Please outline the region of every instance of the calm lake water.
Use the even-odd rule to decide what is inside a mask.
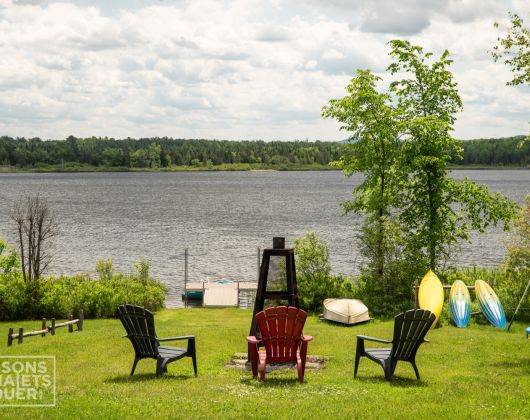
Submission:
[[[347,178],[337,171],[319,172],[217,172],[161,173],[0,174],[0,236],[15,244],[15,234],[9,214],[13,201],[27,194],[39,193],[48,200],[60,224],[60,234],[55,241],[51,272],[69,274],[94,271],[97,260],[111,257],[118,271],[133,271],[133,262],[142,256],[151,262],[151,274],[170,285],[169,306],[179,305],[184,273],[184,249],[189,247],[189,277],[191,281],[227,277],[243,281],[255,281],[257,269],[257,248],[270,247],[273,236],[285,236],[288,244],[311,229],[330,244],[333,271],[352,275],[357,272],[361,261],[355,242],[355,236],[360,217],[342,215],[340,203],[349,198],[352,187],[360,183],[360,176]],[[525,195],[530,193],[530,170],[459,170],[452,174],[457,179],[469,178],[522,203]],[[472,244],[463,244],[454,261],[458,265],[494,266],[502,261],[505,253],[503,242],[504,233],[498,228],[472,240]]]

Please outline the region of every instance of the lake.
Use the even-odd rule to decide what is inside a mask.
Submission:
[[[98,259],[112,258],[117,271],[133,271],[132,263],[142,256],[151,262],[151,276],[167,283],[170,289],[168,306],[178,306],[184,275],[184,249],[189,248],[189,281],[227,277],[242,281],[254,281],[257,276],[257,248],[271,247],[273,236],[285,236],[288,245],[311,229],[330,244],[332,271],[354,276],[362,262],[354,240],[361,217],[342,214],[340,203],[350,197],[352,188],[360,183],[361,176],[346,177],[338,171],[292,172],[251,172],[93,173],[56,173],[52,174],[8,173],[0,174],[0,236],[15,245],[15,232],[9,214],[14,200],[28,194],[40,194],[47,198],[59,221],[60,235],[55,239],[53,260],[49,272],[71,274],[85,272],[93,273]],[[525,195],[530,193],[530,170],[457,170],[451,175],[458,179],[469,178],[522,203]],[[503,244],[504,233],[498,228],[473,238],[472,244],[463,244],[453,262],[457,265],[494,266],[502,262],[505,252]]]

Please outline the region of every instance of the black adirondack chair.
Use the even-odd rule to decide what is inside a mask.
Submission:
[[[435,315],[431,312],[427,310],[418,309],[416,310],[410,310],[400,314],[395,317],[394,331],[394,338],[390,341],[362,335],[357,335],[357,342],[354,377],[356,377],[360,358],[364,356],[374,361],[382,366],[384,370],[386,380],[390,381],[393,375],[398,361],[406,361],[411,363],[414,369],[418,381],[420,377],[415,361],[416,353],[420,345],[424,342],[428,342],[425,337],[435,319]],[[365,348],[364,341],[371,341],[381,343],[392,344],[392,348]]]
[[[138,361],[145,358],[155,359],[157,361],[156,368],[156,374],[158,378],[165,372],[167,372],[167,364],[184,357],[191,357],[195,376],[197,375],[197,370],[195,340],[195,336],[184,336],[165,338],[157,338],[155,331],[153,314],[148,310],[142,307],[128,304],[118,307],[118,315],[127,333],[126,337],[131,341],[135,352],[135,357],[131,372],[131,376],[133,375]],[[161,342],[175,341],[178,340],[188,340],[187,349],[168,346],[160,346]]]

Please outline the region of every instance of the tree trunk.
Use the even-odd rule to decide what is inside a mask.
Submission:
[[[434,271],[436,267],[436,234],[435,229],[437,213],[437,209],[434,200],[434,189],[432,183],[432,177],[429,172],[427,175],[428,190],[429,210],[429,226],[428,241],[429,261],[430,269]]]
[[[23,236],[23,229],[22,225],[23,221],[19,219],[16,220],[19,240],[20,253],[21,263],[22,269],[23,279],[25,283],[29,280],[27,278],[26,267],[26,263],[25,250]]]

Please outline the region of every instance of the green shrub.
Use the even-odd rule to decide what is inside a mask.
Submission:
[[[530,279],[530,196],[526,196],[526,205],[521,210],[518,218],[515,223],[516,233],[508,244],[508,251],[506,259],[503,266],[503,281],[500,285],[499,292],[505,300],[510,312],[510,317],[518,304]],[[520,311],[517,315],[518,319],[523,320],[530,320],[530,311],[528,309]],[[528,293],[524,302],[522,302],[522,308],[530,308],[530,293]]]
[[[54,278],[46,278],[39,281],[39,300],[38,309],[32,314],[37,317],[43,317],[66,318],[72,311],[72,298],[76,291],[77,283],[72,282],[69,278],[63,277],[58,279]]]
[[[324,299],[329,298],[348,298],[354,296],[354,289],[353,284],[350,279],[342,275],[332,275],[329,260],[329,249],[327,244],[316,236],[315,232],[310,231],[302,238],[295,239],[295,251],[297,258],[297,282],[300,307],[311,312],[321,312]]]
[[[361,269],[361,273],[356,280],[359,298],[365,303],[372,315],[382,317],[392,317],[405,310],[413,308],[414,284],[416,280],[421,278],[427,270],[428,264],[421,252],[410,249],[406,252],[406,236],[403,230],[396,221],[391,219],[367,218],[357,238],[357,242],[360,252],[364,259]]]
[[[371,315],[386,318],[391,318],[399,313],[414,307],[414,291],[413,287],[416,279],[420,278],[422,274],[418,269],[407,261],[401,260],[394,260],[386,264],[384,272],[382,276],[370,267],[364,267],[356,280],[356,285],[358,297],[363,301],[368,308]]]
[[[117,308],[124,303],[138,304],[154,311],[164,307],[166,288],[163,284],[148,277],[149,265],[143,258],[137,265],[137,273],[132,275],[114,274],[112,263],[108,260],[98,263],[99,279],[92,279],[88,274],[69,277],[65,276],[56,277],[52,276],[28,283],[24,282],[20,273],[0,273],[0,320],[12,320],[47,317],[65,318],[70,314],[76,315],[82,309],[86,318],[100,318],[115,317]]]
[[[349,278],[339,274],[340,275],[330,275],[322,277],[308,277],[303,275],[297,276],[297,280],[299,296],[299,303],[301,308],[313,313],[318,313],[322,312],[323,302],[326,298],[351,298],[355,295],[353,283]]]
[[[14,247],[8,248],[6,242],[0,238],[0,273],[7,273],[16,272],[20,267],[20,261]]]
[[[26,318],[26,285],[22,279],[22,276],[18,273],[0,273],[0,320],[19,319]]]
[[[102,259],[97,261],[96,267],[96,271],[98,275],[99,279],[99,280],[104,281],[110,280],[114,275],[115,273],[112,261],[111,259]]]

